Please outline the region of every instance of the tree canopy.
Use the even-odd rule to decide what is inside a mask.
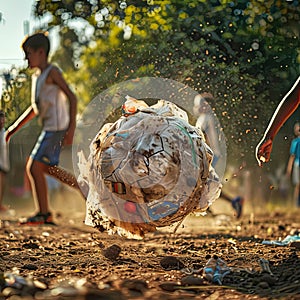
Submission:
[[[298,1],[266,0],[249,1],[245,0],[126,0],[122,1],[104,0],[40,0],[35,3],[34,12],[35,16],[43,20],[41,29],[51,31],[59,26],[60,46],[53,58],[58,62],[77,90],[81,109],[99,93],[114,84],[129,79],[145,76],[161,77],[173,79],[185,84],[200,92],[209,92],[213,94],[216,102],[213,106],[225,132],[232,155],[244,156],[254,151],[255,146],[272,113],[284,94],[290,87],[299,74],[300,53],[299,36],[300,5]]]

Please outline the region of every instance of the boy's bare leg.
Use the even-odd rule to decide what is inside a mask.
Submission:
[[[33,195],[34,200],[38,205],[40,213],[48,213],[49,211],[48,189],[47,186],[46,175],[49,175],[57,179],[63,183],[78,190],[80,193],[81,190],[74,175],[71,174],[65,170],[57,166],[49,166],[45,164],[35,160],[29,158],[26,168],[27,169],[27,173],[29,177]]]
[[[299,188],[300,184],[296,184],[294,188],[294,203],[295,207],[299,207],[298,208],[300,207],[299,196]]]
[[[47,184],[45,175],[47,172],[48,166],[43,163],[40,162],[32,159],[33,158],[29,158],[28,163],[27,161],[26,169],[30,182],[34,200],[38,204],[40,213],[48,213],[49,211],[48,194]]]
[[[222,191],[221,190],[220,198],[221,198],[231,203],[232,201],[232,200],[227,194]]]

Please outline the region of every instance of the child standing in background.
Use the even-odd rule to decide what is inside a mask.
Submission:
[[[46,174],[52,176],[58,179],[62,182],[80,190],[76,180],[74,176],[58,166],[61,149],[63,145],[68,145],[72,144],[76,124],[77,100],[75,95],[68,86],[59,69],[48,62],[48,57],[50,49],[50,42],[47,36],[42,33],[36,33],[26,39],[22,45],[25,56],[28,61],[29,68],[36,68],[39,73],[38,76],[33,76],[32,85],[32,99],[31,104],[27,110],[7,129],[6,140],[7,140],[24,125],[38,115],[42,125],[42,131],[31,153],[26,166],[26,170],[29,177],[34,199],[38,206],[38,210],[37,214],[27,219],[23,224],[33,225],[38,224],[49,224],[53,223],[53,218],[49,208],[48,194],[46,178]]]
[[[221,133],[221,127],[216,118],[213,110],[209,104],[214,103],[214,98],[212,94],[205,92],[206,93],[199,94],[195,96],[194,100],[193,113],[197,116],[196,127],[200,128],[204,135],[207,143],[213,151],[214,155],[212,165],[216,171],[219,176],[223,174],[225,166],[226,154],[226,147],[221,143],[222,139]],[[231,204],[237,218],[241,218],[244,202],[244,197],[239,196],[232,198],[227,195],[222,189],[220,197]]]
[[[10,169],[10,167],[8,149],[5,139],[5,133],[6,135],[5,126],[5,112],[2,110],[0,110],[0,212],[6,212],[8,208],[3,205],[3,200],[5,184],[5,178],[7,173]]]
[[[290,155],[287,167],[287,176],[290,178],[292,174],[292,180],[295,187],[294,188],[294,199],[297,207],[300,207],[300,193],[299,195],[300,187],[300,122],[298,121],[297,121],[294,126],[294,130],[295,138],[292,140],[290,148]]]

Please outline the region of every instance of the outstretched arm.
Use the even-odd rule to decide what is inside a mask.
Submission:
[[[32,105],[25,110],[25,112],[9,127],[6,131],[6,142],[8,142],[12,135],[15,133],[28,122],[33,119],[36,115],[34,111]]]
[[[278,106],[266,130],[262,139],[259,143],[256,148],[256,158],[260,166],[263,162],[267,162],[269,161],[272,149],[273,140],[278,132],[282,126],[286,121],[298,107],[300,102],[300,76],[291,89],[284,97]]]

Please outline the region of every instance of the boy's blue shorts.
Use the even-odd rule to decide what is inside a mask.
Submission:
[[[51,166],[57,166],[59,163],[59,158],[62,146],[62,144],[66,131],[67,130],[64,130],[60,131],[42,131],[30,155],[31,158],[38,161],[48,165]]]

